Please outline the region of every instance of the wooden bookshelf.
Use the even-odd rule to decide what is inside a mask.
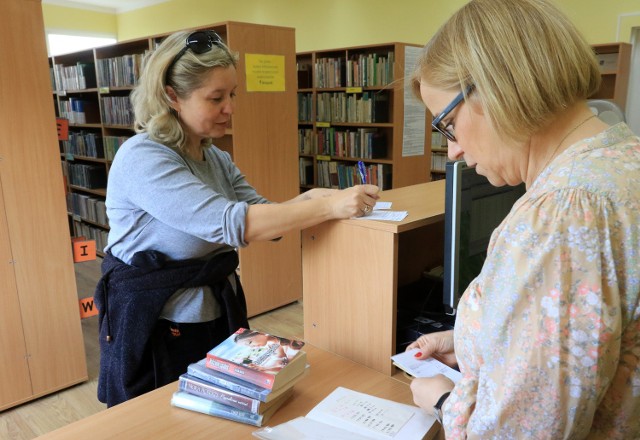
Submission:
[[[592,46],[600,65],[602,81],[599,91],[589,98],[596,99],[605,99],[610,100],[617,104],[623,112],[625,112],[628,88],[632,45],[628,43],[618,42],[617,43],[597,44]]]
[[[229,21],[190,29],[214,29],[239,56],[238,71],[239,88],[237,92],[235,111],[232,120],[233,126],[223,138],[214,140],[214,144],[230,154],[249,182],[267,199],[277,202],[289,200],[299,194],[297,158],[295,154],[296,126],[295,30],[291,28],[234,22]],[[80,63],[95,66],[82,90],[66,89],[54,83],[54,100],[57,116],[67,116],[63,111],[71,99],[82,99],[88,112],[85,119],[70,121],[70,132],[93,133],[103,152],[96,157],[88,157],[85,152],[78,154],[67,144],[60,143],[60,155],[67,179],[68,205],[72,234],[96,238],[99,255],[106,243],[109,222],[101,221],[101,215],[88,214],[81,204],[92,198],[91,205],[103,207],[105,188],[89,187],[74,179],[72,170],[79,164],[80,169],[102,167],[107,178],[115,147],[134,134],[132,127],[132,112],[117,113],[109,110],[127,108],[128,98],[138,75],[132,67],[138,65],[141,57],[170,34],[166,33],[50,58],[49,62],[51,69],[72,69]],[[277,242],[253,243],[248,247],[239,250],[242,283],[246,292],[250,317],[294,301],[302,297],[300,234],[291,232]],[[246,56],[253,54],[283,56],[284,62],[285,91],[247,91]],[[127,68],[133,72],[125,78],[112,75],[110,82],[105,79],[106,66],[115,71]]]
[[[40,1],[5,0],[0,18],[0,37],[3,47],[0,51],[2,105],[0,109],[0,127],[3,137],[0,147],[0,281],[0,411],[88,380],[74,269],[64,204],[64,197],[50,87],[47,72],[44,26]]]
[[[373,183],[385,190],[430,181],[430,147],[431,132],[427,123],[428,117],[422,105],[405,89],[405,79],[412,71],[411,62],[422,46],[403,43],[390,43],[379,45],[363,46],[297,53],[298,82],[298,145],[300,184],[301,191],[315,187],[345,188],[361,182],[357,172],[357,162],[362,160],[367,168],[368,183]],[[411,129],[404,132],[406,122],[418,117],[421,130]]]

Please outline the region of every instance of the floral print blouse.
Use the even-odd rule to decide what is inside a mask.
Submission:
[[[556,157],[515,205],[510,213],[492,235],[482,272],[470,285],[460,301],[455,332],[455,350],[463,376],[443,406],[446,439],[476,438],[491,439],[640,439],[640,139],[622,122],[593,137],[575,144]]]

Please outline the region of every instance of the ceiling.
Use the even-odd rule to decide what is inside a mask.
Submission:
[[[119,13],[142,8],[153,5],[169,1],[170,0],[42,0],[42,3],[80,9],[84,9],[108,13]]]

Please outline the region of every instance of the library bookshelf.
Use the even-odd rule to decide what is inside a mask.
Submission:
[[[298,148],[301,191],[316,187],[344,188],[361,183],[356,164],[361,160],[367,169],[367,182],[389,189],[430,181],[430,131],[426,122],[429,117],[423,106],[405,86],[405,79],[411,72],[422,46],[403,43],[382,44],[297,53],[298,87]]]
[[[144,55],[167,37],[169,33],[118,43],[108,46],[49,58],[56,114],[69,120],[70,142],[60,142],[60,156],[66,178],[68,209],[72,234],[96,239],[98,252],[104,249],[109,228],[104,205],[109,168],[119,146],[133,134],[133,114],[128,98],[137,80]],[[296,101],[295,30],[291,28],[228,21],[195,28],[189,30],[214,29],[239,56],[237,69],[239,85],[232,124],[223,138],[213,140],[217,147],[230,153],[234,161],[257,191],[271,201],[282,202],[299,195],[297,158],[294,153],[296,141]],[[302,297],[300,234],[290,232],[277,242],[253,243],[247,248],[239,249],[241,278],[247,299],[250,317],[292,302]],[[249,91],[247,87],[248,55],[266,55],[280,57],[284,60],[284,91]]]
[[[50,104],[51,94],[47,74],[45,38],[41,3],[35,1],[5,0],[0,15],[0,39],[3,43],[0,52],[2,104],[0,108],[0,129],[4,135],[0,147],[0,366],[0,411],[87,380],[86,360],[78,306],[77,289],[65,210],[53,109]]]
[[[602,78],[601,85],[599,91],[589,98],[596,99],[604,99],[611,100],[620,107],[623,112],[625,111],[627,96],[629,79],[631,56],[631,44],[622,42],[608,43],[591,45],[599,62]]]

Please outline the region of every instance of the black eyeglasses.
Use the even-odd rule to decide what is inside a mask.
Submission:
[[[202,54],[211,50],[214,45],[219,47],[225,49],[224,43],[220,36],[215,32],[211,30],[206,30],[204,31],[195,31],[186,38],[185,47],[181,49],[168,66],[165,73],[165,85],[167,82],[169,74],[175,64],[184,54],[189,48],[196,54]]]
[[[457,142],[454,131],[453,126],[449,123],[445,124],[443,120],[447,115],[453,111],[474,88],[474,84],[471,84],[452,101],[439,115],[434,118],[431,124],[433,128],[443,135],[449,140],[453,142]]]

